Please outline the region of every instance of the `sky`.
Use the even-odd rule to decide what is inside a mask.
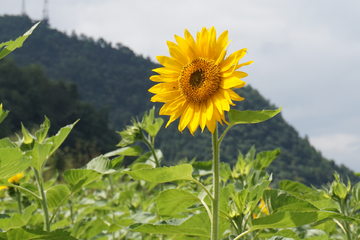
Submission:
[[[166,41],[174,41],[174,34],[183,36],[185,27],[194,35],[204,27],[215,27],[218,35],[228,29],[231,42],[228,51],[232,52],[244,48],[248,48],[248,54],[243,58],[244,62],[254,60],[253,64],[242,69],[250,75],[243,80],[259,91],[264,97],[277,106],[283,106],[282,112],[284,119],[298,131],[301,137],[308,136],[310,143],[326,157],[355,171],[360,173],[360,113],[359,109],[360,97],[360,30],[360,1],[308,0],[297,1],[279,0],[237,0],[196,0],[135,0],[131,1],[111,0],[48,0],[48,7],[51,27],[69,34],[74,31],[97,39],[101,37],[108,42],[119,43],[132,49],[135,53],[156,61],[156,55],[169,56]],[[25,0],[25,9],[28,16],[33,19],[42,19],[44,0]],[[12,15],[21,13],[22,0],[0,0],[0,15],[7,14]]]

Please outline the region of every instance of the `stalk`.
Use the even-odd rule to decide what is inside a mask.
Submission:
[[[211,240],[216,240],[218,239],[219,229],[219,213],[220,191],[220,167],[219,150],[218,133],[217,122],[216,125],[214,132],[212,136],[213,152],[213,192],[212,211],[211,233]]]
[[[34,174],[37,182],[39,193],[41,198],[41,202],[40,200],[42,206],[44,217],[44,227],[47,232],[50,232],[50,228],[49,213],[46,196],[46,194],[44,190],[42,179],[37,169],[33,168]]]
[[[15,189],[16,198],[18,207],[18,211],[21,215],[22,213],[21,198],[21,191],[20,193],[19,189]]]

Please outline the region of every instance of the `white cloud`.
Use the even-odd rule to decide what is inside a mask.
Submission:
[[[344,133],[336,133],[332,134],[321,135],[308,138],[310,142],[315,148],[320,149],[324,156],[331,159],[336,159],[336,163],[341,163],[345,165],[351,169],[355,171],[360,172],[360,158],[358,157],[360,153],[360,136],[352,134]]]

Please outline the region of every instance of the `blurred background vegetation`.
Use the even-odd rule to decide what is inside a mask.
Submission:
[[[50,163],[61,171],[73,167],[80,167],[97,155],[113,150],[120,139],[116,131],[121,131],[130,121],[132,117],[141,117],[143,113],[155,105],[158,112],[161,105],[150,102],[151,95],[147,90],[155,84],[148,79],[154,74],[151,70],[159,66],[141,55],[137,55],[130,49],[119,43],[113,44],[101,39],[95,40],[88,36],[60,32],[42,23],[27,40],[22,48],[17,50],[4,59],[0,61],[0,101],[6,109],[11,111],[8,117],[0,126],[0,137],[10,136],[19,131],[21,122],[29,129],[34,128],[44,121],[44,114],[50,119],[52,126],[49,133],[53,134],[61,127],[81,119],[59,151]],[[302,138],[295,129],[284,120],[281,114],[264,123],[251,125],[237,126],[231,129],[222,144],[221,160],[232,164],[236,163],[239,151],[246,153],[254,144],[258,151],[281,149],[281,154],[267,169],[273,174],[274,184],[285,178],[318,187],[332,181],[334,170],[344,177],[348,176],[352,181],[356,181],[356,176],[346,167],[336,165],[333,160],[325,159],[320,152],[313,148],[306,137]],[[158,134],[156,146],[164,152],[164,165],[173,165],[182,159],[196,157],[198,161],[206,161],[211,159],[211,135],[206,129],[203,135],[198,130],[194,137],[186,131],[182,133],[177,131],[178,120]],[[0,43],[18,37],[33,25],[33,21],[25,16],[5,16],[0,17]],[[276,108],[256,90],[248,86],[237,91],[245,100],[237,103],[235,108],[241,110],[259,110]],[[164,117],[165,123],[169,117]]]

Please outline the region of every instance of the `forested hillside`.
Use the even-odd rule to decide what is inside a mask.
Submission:
[[[109,107],[110,115],[110,123],[114,130],[121,131],[133,116],[140,116],[155,104],[150,102],[151,95],[147,90],[154,84],[148,79],[152,74],[151,69],[156,68],[156,64],[120,44],[111,44],[102,39],[96,40],[86,36],[73,33],[69,35],[50,28],[44,24],[40,24],[22,47],[7,57],[13,58],[18,65],[25,66],[36,63],[42,65],[48,78],[77,84],[78,89],[82,100],[93,104],[96,108]],[[269,169],[273,172],[275,181],[276,182],[282,179],[290,179],[317,186],[324,184],[332,180],[334,171],[338,171],[342,175],[348,175],[352,180],[356,177],[344,166],[340,167],[322,157],[321,153],[315,150],[309,143],[307,139],[300,138],[295,129],[285,122],[281,115],[278,116],[264,123],[251,125],[237,126],[231,129],[222,144],[222,161],[235,163],[239,150],[245,154],[253,144],[260,151],[281,148],[281,155],[272,164]],[[173,164],[185,157],[190,159],[196,156],[199,161],[205,161],[211,159],[210,133],[206,130],[203,135],[198,131],[194,137],[186,131],[182,134],[177,131],[177,121],[165,129],[161,129],[156,145],[164,151],[165,164]],[[0,42],[15,38],[31,27],[33,23],[28,17],[2,16],[0,20]],[[246,99],[237,104],[236,108],[240,110],[250,109],[257,110],[275,108],[255,90],[248,86],[237,92]],[[19,110],[6,107],[14,113]],[[155,105],[158,110],[160,105]],[[168,121],[167,116],[163,120]]]

